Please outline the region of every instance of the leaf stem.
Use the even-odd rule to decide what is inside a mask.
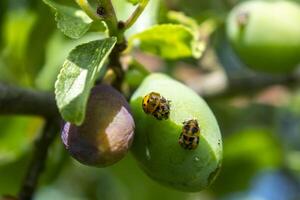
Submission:
[[[149,1],[150,0],[142,0],[139,4],[136,9],[132,14],[127,20],[125,23],[125,29],[129,29],[136,21],[142,13],[147,5]]]
[[[99,16],[98,16],[89,3],[88,0],[75,0],[76,2],[81,8],[91,19],[95,20],[99,20],[100,19],[101,21],[101,17]]]

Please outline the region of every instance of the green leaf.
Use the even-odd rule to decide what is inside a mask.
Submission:
[[[54,87],[54,84],[59,73],[62,64],[72,49],[81,44],[96,40],[102,39],[106,37],[104,34],[94,33],[88,33],[79,39],[75,40],[70,39],[64,36],[59,30],[55,30],[55,31],[49,39],[46,50],[45,58],[45,62],[35,80],[35,87],[39,89],[44,90],[52,91]]]
[[[149,1],[142,14],[133,25],[131,28],[126,30],[125,35],[127,37],[140,32],[156,24],[158,24],[158,20],[157,22],[161,1],[162,0],[152,0],[150,1]],[[134,12],[135,8],[125,0],[112,0],[116,13],[119,19],[126,19]]]
[[[190,57],[199,58],[203,51],[205,46],[203,42],[198,40],[197,35],[190,29],[182,25],[176,24],[164,24],[162,25],[157,25],[140,33],[133,35],[129,40],[129,46],[131,49],[134,44],[138,44],[139,48],[144,51],[154,54],[167,59],[177,59],[181,58]]]
[[[1,27],[1,31],[3,42],[3,47],[0,54],[1,59],[0,64],[0,79],[14,84],[25,86],[29,86],[32,82],[30,71],[31,71],[26,64],[28,59],[27,53],[27,49],[30,45],[30,37],[35,26],[38,17],[36,12],[20,8],[20,9],[8,11],[5,16],[5,21]],[[33,57],[29,59],[34,59]]]
[[[0,117],[0,125],[1,129],[0,140],[0,166],[14,161],[16,160],[27,151],[29,147],[42,125],[42,120],[39,118],[25,117],[21,117]]]
[[[167,19],[168,17],[169,22],[179,24],[181,24],[192,29],[193,31],[197,31],[199,28],[199,27],[196,20],[192,18],[187,16],[182,12],[173,11],[169,11],[167,14]]]
[[[140,2],[142,1],[140,0],[127,0],[128,2],[134,5],[136,5]]]
[[[71,51],[67,59],[64,63],[57,80],[55,84],[55,91],[57,104],[62,116],[65,120],[75,124],[79,125],[83,122],[85,114],[86,104],[90,93],[90,89],[92,88],[97,77],[105,71],[104,64],[106,59],[112,50],[116,42],[116,37],[112,37],[101,40],[92,41],[88,43],[80,45]]]
[[[249,186],[250,182],[254,175],[263,170],[273,168],[279,168],[282,164],[283,152],[280,145],[280,142],[272,129],[272,128],[254,127],[249,126],[236,132],[233,132],[225,138],[224,143],[224,161],[222,167],[222,171],[213,186],[212,190],[218,194],[223,195],[236,191],[241,191],[245,189]],[[231,184],[227,184],[229,179],[233,182]]]
[[[44,2],[45,3],[56,11],[55,15],[55,19],[57,22],[57,27],[67,36],[74,39],[77,39],[83,36],[89,29],[92,23],[92,21],[85,12],[79,9],[73,7],[60,5],[50,0],[43,0]]]

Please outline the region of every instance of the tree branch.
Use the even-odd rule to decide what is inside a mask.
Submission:
[[[46,118],[50,118],[55,116],[59,116],[58,111],[54,97],[54,95],[50,93],[21,88],[14,86],[10,86],[0,83],[0,114],[15,114],[34,115],[38,115],[43,116]]]
[[[109,31],[109,35],[112,36],[117,37],[117,43],[109,57],[109,66],[113,71],[114,72],[116,77],[113,83],[112,84],[116,89],[121,90],[121,86],[124,78],[124,71],[120,62],[120,55],[122,51],[126,49],[127,46],[126,41],[124,34],[124,23],[118,21],[113,5],[111,0],[98,0],[99,5],[97,9],[97,12],[99,16],[101,16],[106,23],[108,27]]]
[[[122,65],[120,61],[120,51],[118,49],[114,49],[110,55],[109,60],[109,67],[113,70],[116,77],[112,84],[114,88],[115,88],[120,91],[121,91],[122,87],[122,84],[124,79],[125,73],[122,67]]]
[[[201,87],[195,89],[200,95],[207,99],[213,99],[224,98],[242,94],[245,95],[250,95],[259,91],[263,90],[263,89],[273,85],[284,85],[291,88],[300,84],[300,73],[296,73],[287,75],[276,76],[260,75],[252,74],[254,75],[232,77],[227,80],[224,77],[225,75],[221,73],[216,73],[214,81],[208,80],[206,84],[205,81],[201,83]]]
[[[42,133],[40,137],[36,140],[33,152],[33,156],[29,165],[27,173],[25,177],[24,182],[21,188],[19,195],[19,200],[31,200],[33,197],[36,188],[38,183],[39,178],[42,173],[44,169],[47,158],[48,150],[50,146],[53,142],[56,136],[59,131],[59,124],[57,119],[53,119],[55,120],[48,120],[45,125]]]
[[[135,10],[130,17],[126,20],[125,25],[125,29],[127,29],[131,27],[136,21],[142,13],[147,5],[149,1],[150,0],[144,0],[140,2]]]
[[[76,2],[81,8],[91,19],[96,20],[102,20],[102,18],[96,14],[96,10],[95,12],[89,3],[88,0],[75,0]]]
[[[122,42],[124,38],[123,33],[120,33],[118,29],[118,20],[116,15],[115,10],[111,1],[112,0],[98,0],[98,3],[99,5],[97,9],[97,13],[106,23],[108,27],[109,31],[109,35],[117,37],[118,41],[117,43],[118,43]]]

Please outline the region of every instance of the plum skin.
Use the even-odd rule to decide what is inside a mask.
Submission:
[[[256,1],[248,1],[238,4],[230,13],[227,19],[226,26],[226,35],[236,53],[247,66],[255,70],[271,73],[288,73],[294,70],[300,62],[300,29],[298,25],[300,18],[300,7],[297,3],[289,1]]]
[[[143,171],[150,177],[157,182],[174,189],[186,192],[198,192],[206,188],[213,183],[220,170],[222,161],[222,142],[221,133],[216,118],[204,100],[193,91],[186,86],[171,78],[163,74],[154,73],[145,78],[141,85],[132,96],[130,102],[136,124],[135,137],[131,150],[134,157]],[[160,121],[151,116],[147,115],[143,110],[142,105],[143,97],[153,91],[157,92],[167,99],[171,101],[170,110],[170,117],[166,120]],[[190,119],[197,119],[200,127],[199,145],[195,149],[191,150],[184,149],[179,143],[179,138],[182,131],[183,122]]]
[[[123,158],[129,150],[133,140],[135,124],[130,112],[130,108],[125,98],[116,90],[110,86],[102,84],[96,86],[91,90],[91,94],[87,104],[86,116],[84,122],[79,126],[66,122],[63,128],[61,138],[66,148],[74,158],[83,164],[92,166],[103,167],[111,165]]]

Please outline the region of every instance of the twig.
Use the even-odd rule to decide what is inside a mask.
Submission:
[[[120,61],[120,51],[118,49],[114,49],[110,56],[109,63],[110,68],[114,71],[116,77],[112,84],[117,90],[121,91],[122,87],[122,84],[124,79],[125,73],[122,67],[122,65]]]
[[[106,23],[109,29],[109,35],[117,37],[117,43],[109,57],[109,66],[114,72],[116,76],[116,78],[114,82],[113,81],[113,85],[116,89],[121,90],[121,86],[124,78],[124,71],[120,62],[120,54],[126,47],[126,41],[124,35],[124,25],[122,22],[118,22],[118,20],[112,3],[111,0],[98,0],[99,4],[97,11],[98,15],[100,15]]]
[[[29,167],[19,194],[19,200],[31,200],[33,197],[36,188],[38,183],[39,178],[42,173],[44,169],[47,158],[48,150],[50,146],[54,140],[59,130],[59,126],[57,120],[48,120],[46,123],[42,133],[40,137],[36,141],[33,154]]]
[[[50,117],[58,116],[58,112],[53,93],[43,92],[20,88],[15,86],[10,86],[0,83],[0,114],[15,114],[34,115],[38,115],[43,116],[47,118],[52,118]]]
[[[251,95],[255,93],[273,85],[283,85],[287,86],[291,88],[300,84],[300,73],[296,73],[292,74],[279,76],[271,76],[255,75],[243,77],[235,78],[231,78],[227,81],[221,81],[219,84],[218,81],[210,82],[212,84],[202,84],[204,87],[196,89],[198,93],[202,96],[207,99],[213,99],[224,98],[233,96],[238,95]],[[224,86],[219,90],[215,88],[222,84]],[[224,80],[221,77],[220,80]]]
[[[124,35],[118,29],[118,20],[112,3],[111,0],[98,0],[98,3],[99,5],[97,9],[98,12],[97,12],[100,17],[105,21],[108,27],[109,33],[110,36],[114,36],[117,37],[118,41],[117,43],[121,43],[124,39]]]
[[[147,5],[149,1],[150,0],[144,0],[140,2],[135,10],[130,17],[126,20],[125,25],[125,29],[127,29],[131,27],[136,21],[142,13]]]
[[[96,10],[95,12],[89,3],[88,0],[75,0],[77,4],[81,7],[81,9],[85,11],[85,12],[91,19],[96,20],[101,20],[102,18],[96,14]]]

